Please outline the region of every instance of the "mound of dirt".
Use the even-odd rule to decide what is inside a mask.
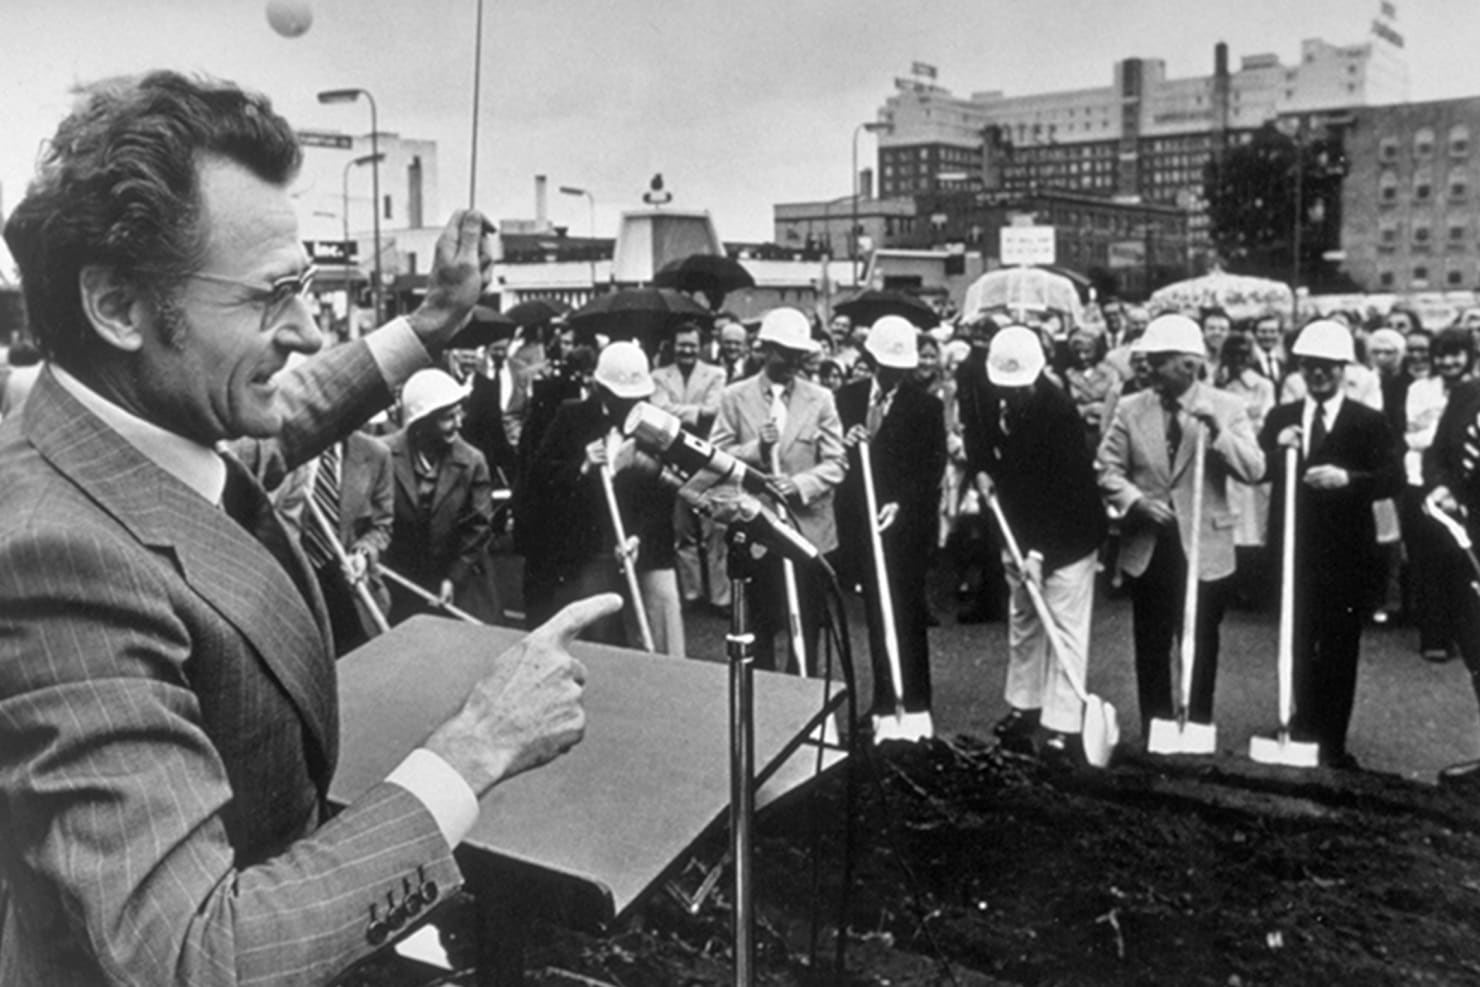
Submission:
[[[1480,984],[1480,815],[1472,798],[1386,775],[1273,768],[1230,758],[1123,758],[1107,770],[1050,771],[1037,762],[962,737],[918,745],[888,745],[761,814],[756,837],[757,982],[776,985],[1081,985]],[[661,893],[625,926],[598,936],[536,923],[525,956],[528,983],[649,987],[731,983],[729,870],[695,913]],[[696,854],[709,865],[724,858],[727,839],[720,833]],[[854,852],[846,855],[849,770],[853,776]],[[467,973],[442,982],[477,983]],[[835,965],[839,944],[845,957],[841,975]],[[846,913],[838,920],[846,882]]]

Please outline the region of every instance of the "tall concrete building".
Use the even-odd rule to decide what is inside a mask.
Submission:
[[[1229,140],[1235,140],[1269,120],[1319,110],[1401,102],[1407,99],[1407,71],[1392,5],[1384,3],[1365,40],[1341,47],[1316,38],[1302,41],[1299,63],[1286,66],[1275,53],[1244,56],[1237,69],[1230,68],[1226,46],[1215,47],[1212,74],[1182,79],[1168,79],[1163,59],[1131,57],[1114,63],[1110,85],[1095,88],[1015,96],[996,91],[977,92],[962,100],[934,82],[933,73],[900,78],[877,116],[891,127],[879,135],[878,178],[881,198],[931,193],[967,185],[1018,192],[1055,188],[1168,203],[1195,210],[1207,159]]]

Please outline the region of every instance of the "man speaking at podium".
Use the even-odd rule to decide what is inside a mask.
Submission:
[[[293,984],[325,982],[387,941],[462,882],[451,851],[477,817],[477,797],[502,780],[550,760],[581,739],[583,670],[565,648],[580,626],[620,605],[615,596],[582,601],[490,664],[464,705],[380,784],[331,820],[324,800],[339,752],[333,645],[320,593],[302,554],[269,507],[263,489],[389,403],[394,390],[463,324],[488,275],[481,214],[457,214],[438,240],[425,302],[410,315],[285,371],[290,354],[316,352],[322,341],[305,298],[311,277],[288,190],[301,161],[292,129],[262,98],[222,83],[161,72],[88,88],[45,152],[36,179],[4,230],[21,270],[31,326],[49,359],[25,410],[0,427],[0,875],[10,897],[0,938],[0,984]]]

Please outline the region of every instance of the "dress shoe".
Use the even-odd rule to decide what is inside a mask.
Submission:
[[[1321,762],[1324,766],[1334,770],[1359,772],[1363,770],[1357,759],[1347,751],[1338,751],[1330,753],[1322,753]]]
[[[1040,756],[1044,764],[1052,769],[1061,770],[1083,767],[1087,764],[1081,735],[1055,731],[1050,733],[1043,743],[1040,752]]]
[[[906,712],[898,722],[897,728],[897,739],[909,742],[916,742],[932,739],[934,735],[933,721],[930,712],[926,711]]]
[[[1021,709],[1014,707],[1005,716],[994,725],[992,733],[999,738],[1005,738],[1011,736],[1029,736],[1036,730],[1039,725],[1041,711],[1037,709]]]
[[[1472,760],[1454,764],[1440,770],[1438,780],[1441,785],[1446,787],[1471,789],[1480,785],[1480,760]]]

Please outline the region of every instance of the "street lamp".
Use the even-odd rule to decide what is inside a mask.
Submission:
[[[890,133],[893,129],[892,124],[886,121],[872,121],[859,123],[853,131],[852,142],[852,192],[851,227],[849,233],[849,252],[852,283],[855,288],[858,281],[857,256],[858,224],[859,175],[858,162],[858,139],[861,132],[866,131],[872,133]]]
[[[345,88],[318,92],[317,99],[322,104],[332,104],[352,102],[363,96],[369,104],[371,113],[371,149],[370,162],[372,167],[374,278],[372,289],[375,323],[378,327],[382,320],[382,293],[383,287],[381,249],[379,166],[383,156],[378,149],[378,115],[375,100],[368,90],[361,88]]]
[[[594,215],[595,203],[593,194],[588,189],[563,185],[558,188],[559,193],[571,196],[584,196],[588,199],[590,222],[590,236],[593,240],[595,236]]]
[[[342,200],[343,240],[349,241],[349,202],[347,181],[349,172],[352,168],[369,164],[378,164],[384,157],[383,153],[359,156],[346,163],[342,172]]]
[[[558,187],[558,191],[562,194],[570,196],[583,196],[588,200],[589,214],[589,235],[591,240],[595,240],[595,203],[594,196],[589,190],[578,187],[562,185]],[[587,250],[590,261],[590,273],[593,294],[596,289],[596,256],[593,244],[588,244]]]

